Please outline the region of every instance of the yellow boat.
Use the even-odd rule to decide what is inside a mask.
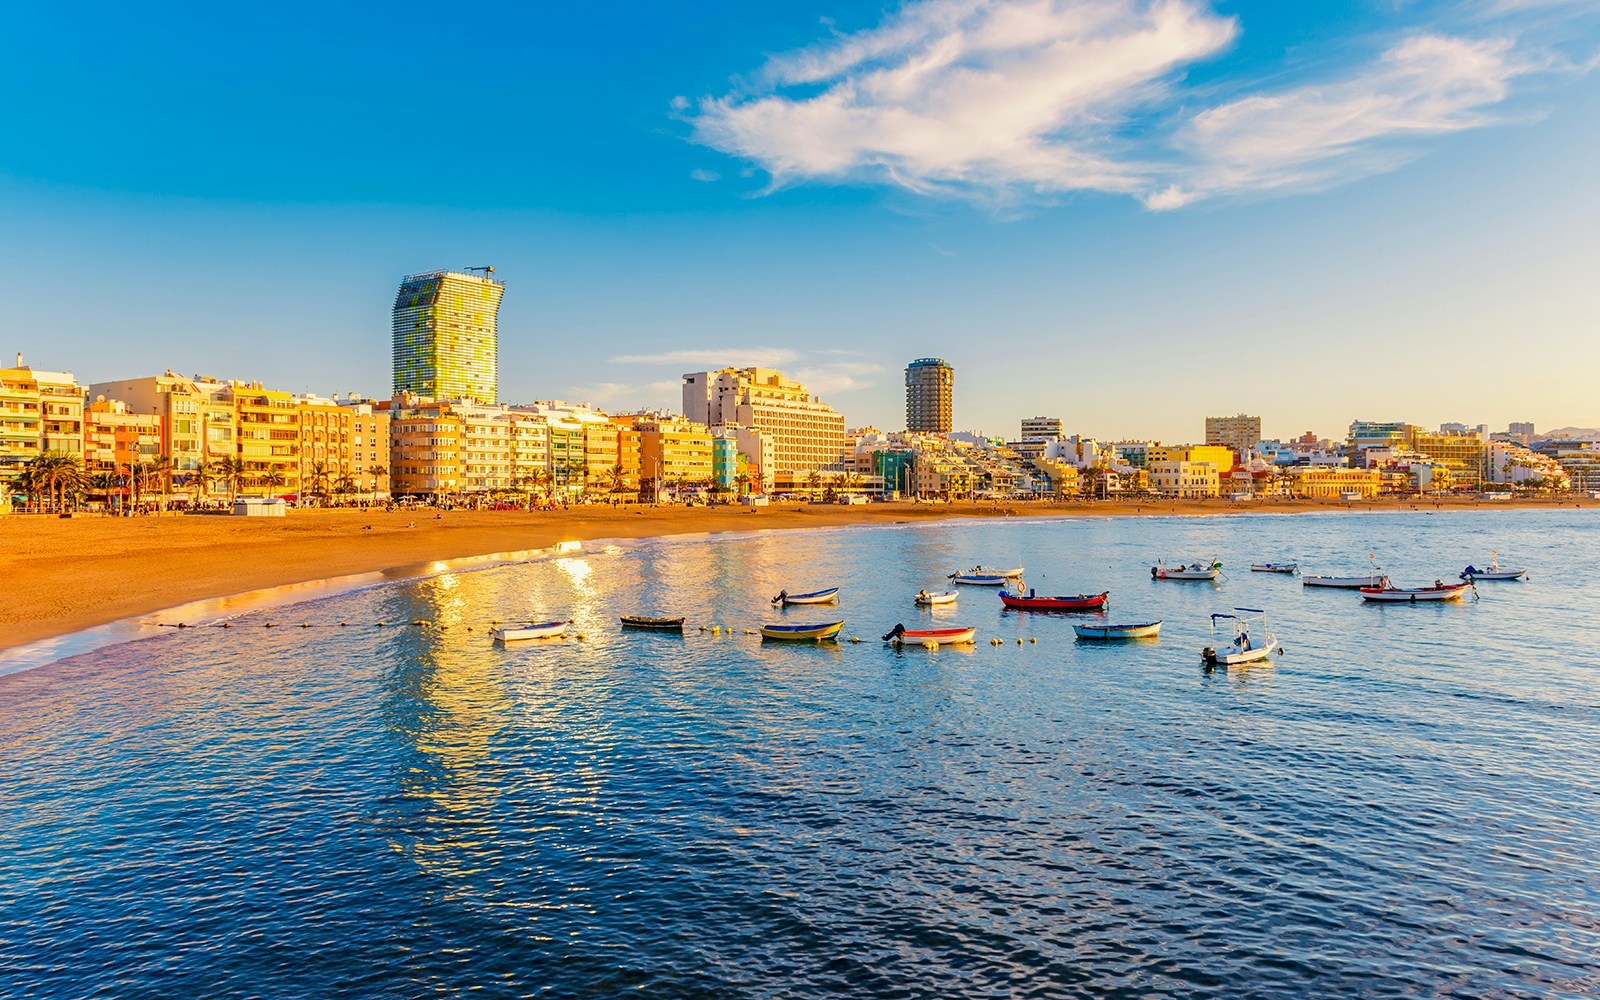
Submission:
[[[805,640],[818,642],[836,639],[844,623],[840,621],[831,623],[799,625],[775,624],[762,626],[761,633],[764,639],[792,641]]]

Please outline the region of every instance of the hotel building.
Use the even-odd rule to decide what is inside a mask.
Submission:
[[[398,290],[392,314],[393,394],[411,393],[435,399],[470,399],[484,404],[497,402],[497,314],[505,284],[483,276],[447,271],[435,271],[405,276]]]
[[[1041,416],[1022,419],[1020,427],[1020,436],[1023,441],[1036,440],[1043,440],[1063,437],[1063,428],[1062,421],[1058,418]]]
[[[1225,445],[1242,457],[1248,454],[1261,440],[1261,417],[1240,414],[1232,417],[1205,417],[1205,443],[1209,445]]]
[[[950,433],[953,422],[953,366],[941,358],[922,358],[912,361],[905,370],[906,404],[906,429],[913,433]]]
[[[771,475],[764,467],[761,474],[766,482],[774,482],[778,471],[804,475],[812,471],[839,469],[843,451],[845,424],[844,416],[812,396],[801,383],[787,379],[775,370],[754,367],[684,374],[683,412],[690,421],[710,427],[748,426],[772,442]],[[751,463],[760,462],[763,456],[745,452]]]

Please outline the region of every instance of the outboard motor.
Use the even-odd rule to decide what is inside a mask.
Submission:
[[[771,603],[776,604],[781,604],[786,600],[787,596],[787,589],[780,591],[780,594],[773,598]]]
[[[905,629],[903,624],[897,624],[890,632],[881,637],[883,641],[889,641],[894,640],[904,634]]]

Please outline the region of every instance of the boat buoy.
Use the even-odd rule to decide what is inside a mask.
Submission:
[[[1016,641],[1018,645],[1022,645],[1023,644],[1023,640],[1020,636]]]
[[[225,622],[223,622],[220,627],[225,628],[226,628],[230,627],[229,623]]]
[[[347,623],[343,621],[342,621],[338,623],[339,627],[347,627]],[[226,625],[223,626],[226,627]]]
[[[1036,643],[1037,641],[1035,637],[1030,637],[1028,640],[1029,643],[1032,644]]]
[[[268,628],[273,627],[273,623],[269,621],[264,623],[264,627]]]
[[[578,633],[575,638],[579,641],[585,641],[586,638],[584,634]]]
[[[939,644],[933,640],[928,640],[922,643],[923,648],[932,650],[937,649]]]
[[[302,623],[298,626],[302,628],[307,628],[312,627],[307,623]]]
[[[700,626],[699,627],[699,631],[703,632],[707,631],[707,627],[703,625],[702,625]]]
[[[861,642],[860,637],[852,637],[849,641],[854,644],[857,644]]]

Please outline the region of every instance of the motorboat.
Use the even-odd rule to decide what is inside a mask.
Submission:
[[[819,642],[836,639],[843,626],[843,621],[829,623],[800,625],[778,624],[768,624],[761,627],[760,632],[764,639],[787,641],[814,641]]]
[[[1095,595],[1055,596],[1039,597],[1031,588],[1026,595],[1012,593],[1003,589],[998,595],[1004,607],[1019,610],[1084,612],[1089,611],[1101,611],[1107,606],[1109,599],[1109,591]]]
[[[937,645],[970,644],[975,641],[976,627],[957,627],[938,629],[907,629],[898,623],[889,633],[882,637],[884,641],[894,645],[911,644],[925,645],[929,643]]]
[[[1433,586],[1418,588],[1398,588],[1387,585],[1376,587],[1361,587],[1360,592],[1364,600],[1375,602],[1398,602],[1413,603],[1421,601],[1448,601],[1461,599],[1467,590],[1474,588],[1471,580],[1458,584],[1446,584],[1441,580],[1436,580]]]
[[[1250,569],[1254,572],[1293,574],[1298,571],[1298,563],[1277,563],[1270,562],[1266,563],[1251,564]]]
[[[548,622],[498,626],[490,629],[491,639],[504,642],[509,641],[558,637],[564,634],[568,623],[562,620]]]
[[[1502,569],[1498,563],[1498,554],[1496,550],[1492,555],[1491,565],[1485,569],[1479,569],[1469,564],[1459,576],[1460,579],[1470,582],[1480,580],[1519,580],[1527,574],[1527,568],[1511,569]]]
[[[779,606],[827,604],[836,602],[840,588],[835,587],[814,592],[790,595],[785,589],[772,599],[772,603]]]
[[[936,593],[932,593],[926,590],[921,590],[913,599],[918,606],[928,606],[951,605],[956,604],[958,597],[958,592],[953,590]]]
[[[1150,569],[1151,577],[1158,580],[1203,581],[1215,580],[1222,572],[1222,563],[1214,558],[1209,564],[1198,561],[1186,565],[1168,566],[1161,561]]]
[[[1005,570],[998,570],[979,565],[963,573],[953,573],[948,577],[957,584],[988,586],[1005,586],[1010,580],[1020,578],[1023,574],[1023,567]]]
[[[1208,666],[1242,664],[1266,659],[1281,649],[1277,637],[1267,629],[1266,614],[1262,609],[1235,608],[1232,613],[1215,613],[1210,616],[1213,638],[1220,620],[1232,623],[1234,634],[1232,642],[1220,648],[1209,646],[1202,649],[1202,658]]]
[[[1157,637],[1162,622],[1158,621],[1138,624],[1106,625],[1074,624],[1073,628],[1078,639],[1099,640],[1118,640]]]
[[[683,632],[685,618],[681,617],[671,618],[636,616],[622,616],[620,620],[623,628],[627,629]]]

